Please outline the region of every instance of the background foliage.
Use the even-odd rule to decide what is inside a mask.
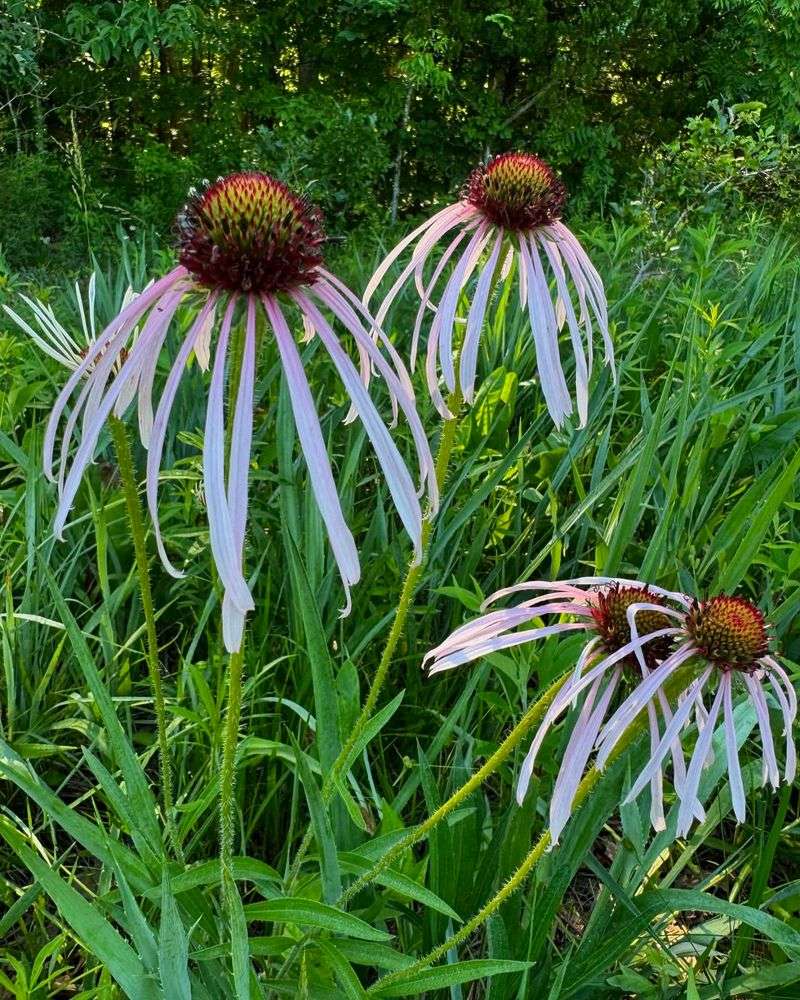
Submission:
[[[341,590],[289,426],[274,356],[266,351],[259,373],[248,569],[256,574],[256,613],[248,630],[245,713],[237,792],[246,929],[236,941],[250,953],[252,996],[348,997],[441,941],[500,887],[542,829],[563,733],[552,732],[524,809],[513,803],[515,759],[337,922],[324,909],[334,889],[442,801],[498,743],[544,686],[575,659],[571,642],[548,642],[428,681],[418,671],[422,654],[475,610],[483,594],[526,577],[623,572],[694,591],[739,590],[768,609],[794,678],[800,653],[800,494],[800,310],[798,300],[798,13],[792,0],[736,0],[462,3],[351,0],[341,3],[10,2],[0,10],[0,298],[20,311],[19,291],[42,296],[65,323],[80,323],[70,281],[97,271],[99,320],[112,316],[127,283],[139,288],[170,259],[170,223],[191,182],[243,165],[277,171],[325,205],[338,272],[361,290],[385,246],[430,204],[451,196],[485,151],[531,147],[557,164],[571,189],[570,219],[606,281],[621,377],[596,376],[588,428],[554,431],[540,399],[530,341],[513,297],[501,306],[481,352],[481,393],[462,426],[430,558],[379,718],[353,767],[348,797],[334,806],[287,904],[284,877],[318,799],[322,737],[335,747],[350,728],[378,657],[409,554],[359,426],[343,427],[345,402],[326,365],[309,358],[349,522],[365,555],[352,616],[340,621]],[[130,539],[112,453],[104,441],[63,544],[50,536],[55,496],[39,472],[43,425],[63,376],[4,317],[0,321],[0,838],[0,996],[119,998],[119,981],[135,984],[131,996],[233,996],[217,888],[215,799],[225,672],[200,482],[200,393],[181,393],[162,520],[170,550],[184,558],[188,576],[177,584],[153,565],[181,833],[191,869],[166,864],[162,829],[150,822],[157,766]],[[739,709],[749,817],[733,825],[720,745],[705,780],[716,788],[707,819],[685,842],[647,835],[646,802],[617,811],[624,771],[613,772],[536,875],[435,979],[407,991],[440,999],[796,997],[800,974],[800,875],[796,788],[762,793],[753,716]],[[393,317],[392,336],[405,353],[414,306],[408,298]],[[435,439],[439,422],[430,407],[422,416]]]

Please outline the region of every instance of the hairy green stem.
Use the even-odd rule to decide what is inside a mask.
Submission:
[[[242,648],[237,652],[231,653],[227,677],[227,707],[224,727],[220,782],[219,810],[221,878],[225,881],[226,876],[232,878],[232,866],[235,814],[234,792],[235,788],[235,759],[238,740],[242,700],[243,650]]]
[[[485,762],[459,789],[421,823],[413,828],[370,868],[356,879],[336,901],[336,905],[344,907],[361,891],[380,876],[385,871],[408,849],[426,837],[434,827],[453,811],[493,773],[510,755],[530,729],[540,722],[555,697],[570,675],[564,672],[529,709],[496,750]],[[294,959],[305,941],[314,937],[314,933],[308,933],[295,946],[279,972],[279,979]]]
[[[393,659],[396,648],[403,634],[415,591],[426,564],[432,528],[432,513],[429,509],[422,525],[420,559],[409,564],[391,628],[386,640],[380,660],[362,709],[323,783],[322,796],[325,803],[331,800],[337,782],[352,751],[373,713]],[[441,494],[445,484],[450,458],[454,447],[462,398],[458,388],[448,397],[447,406],[453,416],[443,424],[435,463],[435,472],[438,488]],[[313,837],[313,830],[309,825],[287,876],[287,882],[290,886],[296,879]]]
[[[508,880],[492,898],[468,921],[458,931],[410,966],[382,978],[366,990],[367,994],[372,995],[429,967],[466,940],[498,910],[500,906],[522,886],[549,846],[551,841],[549,830],[545,830]],[[646,713],[643,708],[625,731],[608,760],[606,767],[611,766],[642,733],[648,722]],[[583,778],[576,791],[572,806],[573,814],[577,811],[599,782],[604,772],[593,765]],[[685,686],[688,669],[678,672],[665,689],[671,692]]]
[[[364,888],[378,877],[408,849],[421,840],[440,822],[483,784],[511,754],[531,728],[539,723],[558,692],[566,681],[569,674],[565,673],[555,681],[531,707],[482,766],[440,806],[421,823],[413,828],[370,868],[348,887],[336,903],[343,907]]]
[[[140,594],[146,629],[146,661],[154,699],[157,733],[161,789],[166,830],[177,859],[183,864],[184,859],[173,817],[174,808],[171,767],[168,746],[166,713],[160,666],[154,607],[150,580],[143,513],[135,474],[131,449],[127,431],[122,421],[112,415],[109,421],[129,518],[136,562]]]

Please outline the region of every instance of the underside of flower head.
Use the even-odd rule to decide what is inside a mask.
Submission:
[[[413,280],[420,300],[412,336],[411,367],[416,365],[425,318],[431,316],[424,359],[428,391],[442,417],[451,417],[440,384],[440,376],[450,394],[458,389],[467,403],[474,401],[481,337],[496,289],[505,280],[516,279],[521,307],[527,309],[542,393],[553,421],[560,427],[576,407],[581,426],[588,420],[588,386],[593,364],[593,336],[595,324],[602,335],[606,362],[613,367],[613,347],[609,332],[606,299],[602,280],[582,246],[560,219],[566,192],[548,164],[532,154],[517,152],[500,155],[472,172],[459,201],[437,212],[405,238],[388,254],[368,283],[363,300],[367,306],[391,267],[409,246],[413,246],[410,259],[386,293],[374,316],[380,326],[400,291]],[[561,359],[559,338],[566,328],[575,365],[574,403]],[[465,294],[469,302],[464,316],[457,315]],[[435,253],[440,243],[445,244],[440,254]]]
[[[159,471],[174,402],[192,356],[203,370],[211,369],[203,445],[203,472],[211,549],[224,590],[222,617],[225,646],[231,651],[239,649],[246,615],[254,605],[244,573],[244,562],[259,312],[277,350],[311,484],[345,590],[345,614],[350,608],[350,588],[360,577],[359,553],[343,516],[312,389],[286,311],[295,316],[307,337],[316,337],[343,382],[352,405],[348,419],[361,418],[402,522],[421,558],[422,496],[425,492],[435,513],[438,494],[434,464],[416,406],[410,378],[397,352],[355,295],[323,266],[319,250],[322,239],[316,211],[282,184],[263,174],[247,173],[224,178],[193,197],[180,216],[181,263],[123,309],[86,351],[55,403],[45,435],[44,472],[59,483],[60,500],[54,527],[60,537],[84,472],[92,459],[104,424],[112,414],[121,418],[136,399],[141,440],[148,451],[146,490],[158,551],[167,570],[179,577],[166,552],[158,520]],[[419,466],[418,488],[367,389],[374,371],[386,384],[395,418],[401,411],[410,428]],[[159,365],[172,329],[179,330],[177,349],[154,406]],[[54,440],[69,400],[73,403],[64,425],[57,471],[54,467]],[[334,331],[336,323],[345,330],[359,359],[356,365]],[[79,433],[78,445],[72,455],[72,439]],[[238,323],[244,336],[233,336]]]
[[[248,171],[229,175],[190,193],[190,198],[178,217],[177,224],[181,264],[207,288],[258,294],[287,291],[313,282],[322,263],[321,249],[325,239],[320,211],[304,198],[294,193],[283,183],[262,172]]]

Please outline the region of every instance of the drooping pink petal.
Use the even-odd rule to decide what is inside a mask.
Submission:
[[[45,475],[53,482],[52,462],[54,443],[61,415],[75,388],[93,366],[99,357],[105,353],[116,359],[130,331],[139,319],[161,296],[186,275],[184,267],[177,267],[132,301],[106,328],[89,348],[83,360],[68,379],[53,405],[46,429],[43,448],[43,464]]]
[[[567,227],[562,222],[555,222],[545,231],[548,236],[551,231],[561,248],[568,247],[580,269],[602,334],[605,348],[605,361],[613,367],[614,359],[614,350],[608,327],[607,302],[602,281],[596,269],[580,243]]]
[[[452,393],[455,389],[456,382],[453,347],[453,331],[457,307],[459,298],[479,260],[494,230],[485,224],[478,226],[467,247],[456,265],[446,286],[433,324],[437,329],[439,340],[439,357],[445,384]]]
[[[158,512],[158,490],[159,472],[168,422],[179,384],[192,351],[196,348],[198,338],[204,337],[206,328],[213,325],[218,297],[217,292],[212,292],[202,307],[180,347],[166,381],[156,410],[149,442],[146,469],[146,492],[148,507],[151,516],[158,553],[165,568],[170,575],[179,578],[184,574],[174,567],[167,556],[161,533]]]
[[[311,290],[334,314],[353,337],[359,349],[363,350],[382,377],[394,399],[400,407],[412,433],[420,471],[418,497],[427,492],[432,514],[438,510],[439,498],[434,459],[417,409],[412,385],[401,359],[392,348],[392,357],[395,367],[390,366],[376,345],[363,328],[353,312],[334,290],[317,284]],[[397,365],[403,373],[402,378],[397,371]]]
[[[556,327],[552,304],[546,286],[542,287],[544,279],[534,246],[521,235],[519,239],[520,257],[520,270],[525,272],[530,325],[534,340],[537,366],[542,393],[552,420],[559,427],[572,410],[572,405],[561,364],[558,348]]]
[[[698,697],[711,674],[712,668],[708,666],[701,676],[693,681],[688,691],[688,697],[678,706],[663,735],[656,749],[652,751],[648,762],[638,776],[624,801],[626,803],[633,801],[642,790],[651,780],[656,771],[661,768],[663,760],[670,751],[673,743],[690,716],[694,701]],[[603,741],[601,732],[598,743]]]
[[[780,778],[772,735],[767,704],[760,683],[748,674],[742,674],[743,678],[748,689],[754,706],[761,736],[765,773],[765,780],[768,779],[773,788],[778,788]]]
[[[360,579],[360,567],[357,549],[342,512],[314,402],[296,345],[280,308],[274,298],[266,297],[264,303],[277,342],[301,447],[305,457],[313,492],[326,529],[345,591],[345,607],[341,614],[350,613],[350,587]]]
[[[797,712],[792,710],[791,703],[787,700],[785,692],[771,670],[767,669],[767,676],[780,707],[783,719],[785,740],[786,744],[785,751],[785,768],[784,777],[787,784],[792,784],[797,768],[797,756],[793,733],[793,725]]]
[[[538,639],[568,631],[585,630],[587,626],[583,623],[560,623],[557,624],[489,638],[440,657],[428,670],[429,676],[448,670],[492,653],[525,644]]]
[[[420,301],[412,334],[409,366],[411,371],[415,371],[422,324],[426,309],[431,303],[433,292],[447,264],[459,246],[467,236],[469,231],[463,227],[442,254],[434,269],[427,286],[420,290]]]
[[[80,443],[65,481],[54,521],[54,533],[58,538],[62,538],[64,525],[86,467],[92,459],[99,435],[129,379],[137,375],[142,358],[150,351],[158,347],[161,325],[170,321],[171,313],[165,310],[164,314],[148,328],[147,333],[140,336],[98,406],[90,421],[84,428]],[[107,355],[102,357],[91,375],[105,382],[106,367],[110,359]]]
[[[545,251],[555,278],[559,296],[564,308],[575,360],[576,382],[576,400],[580,427],[585,426],[588,418],[588,389],[589,373],[578,323],[568,290],[562,261],[556,244],[540,237],[539,242]]]
[[[427,219],[419,226],[401,240],[387,255],[373,274],[365,289],[362,299],[365,305],[368,307],[370,299],[388,271],[393,264],[406,248],[424,232],[439,221],[452,218],[459,218],[469,214],[460,202],[447,206]]]
[[[687,835],[695,818],[702,820],[705,814],[703,806],[698,797],[701,774],[710,750],[712,738],[722,703],[724,686],[720,685],[711,705],[707,724],[699,734],[687,773],[685,785],[680,800],[677,823],[677,835],[682,838]]]
[[[466,650],[475,643],[481,643],[490,637],[495,637],[546,614],[568,614],[581,613],[575,611],[575,606],[567,603],[552,603],[533,608],[522,608],[506,609],[490,613],[459,627],[443,642],[428,652],[423,661],[423,665],[457,649]]]
[[[675,671],[694,654],[694,646],[688,641],[682,645],[645,678],[609,719],[599,737],[599,747],[597,766],[602,769],[615,745],[627,727]],[[674,634],[673,630],[665,629],[650,634],[648,638],[652,639],[661,634],[665,635]]]
[[[549,815],[549,825],[552,846],[556,845],[571,814],[574,798],[602,723],[622,674],[621,668],[615,668],[595,706],[595,700],[604,679],[599,676],[587,693],[579,718],[573,730],[552,792]]]
[[[236,556],[236,539],[225,487],[225,467],[224,401],[225,373],[231,326],[237,299],[234,294],[230,300],[224,314],[216,347],[207,407],[203,452],[203,475],[207,506],[210,542],[214,560],[226,593],[235,608],[245,613],[254,607],[253,599]]]
[[[341,346],[335,334],[319,310],[304,291],[296,290],[291,294],[295,301],[312,323],[338,371],[347,391],[358,410],[360,417],[375,450],[379,463],[384,471],[388,487],[405,528],[414,545],[416,561],[421,559],[422,512],[412,479],[396,445],[380,417],[351,360]]]
[[[460,359],[459,380],[465,402],[472,403],[474,396],[474,387],[476,375],[478,350],[489,295],[503,241],[504,235],[501,230],[497,235],[492,252],[482,270],[476,286],[475,294],[469,311],[466,331]]]
[[[233,556],[239,573],[244,579],[243,553],[247,519],[249,472],[252,436],[256,340],[256,298],[249,294],[247,301],[245,336],[239,373],[239,382],[235,405],[230,444],[230,452],[227,488],[227,501],[232,527],[234,550]],[[229,652],[236,652],[240,648],[244,629],[245,611],[238,607],[226,589],[223,599],[222,615],[224,644]]]
[[[723,691],[724,717],[724,729],[728,772],[734,813],[739,823],[743,823],[746,817],[744,788],[738,754],[736,731],[732,701],[732,679],[730,671],[724,671],[721,680]]]

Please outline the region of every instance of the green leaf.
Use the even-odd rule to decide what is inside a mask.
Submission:
[[[164,856],[163,844],[156,818],[156,806],[140,762],[127,739],[115,711],[113,703],[99,674],[88,646],[68,606],[52,573],[46,565],[41,566],[46,577],[60,618],[64,625],[77,660],[104,724],[114,757],[124,776],[127,796],[130,801],[132,813],[137,817],[140,829],[159,858]]]
[[[380,874],[375,881],[396,893],[420,903],[461,923],[462,918],[443,900],[432,891],[421,885],[408,876],[389,868]],[[373,867],[373,862],[364,858],[356,852],[345,852],[339,854],[339,860],[342,870],[354,874],[359,875]]]
[[[146,971],[139,957],[101,914],[98,907],[90,903],[58,875],[41,857],[28,847],[21,835],[6,818],[0,816],[0,834],[41,885],[56,905],[62,918],[68,922],[88,953],[94,956],[101,962],[127,995],[145,1000],[159,1000],[159,991],[156,984]]]
[[[244,908],[248,921],[267,921],[277,923],[290,923],[302,926],[311,926],[347,936],[369,941],[384,942],[391,939],[391,935],[384,931],[374,928],[359,918],[323,903],[300,897],[283,897],[278,899],[248,904]]]
[[[532,962],[495,959],[482,959],[465,961],[436,967],[410,975],[401,982],[380,989],[379,983],[372,987],[373,992],[382,997],[400,997],[417,995],[426,991],[445,988],[497,975],[516,973],[522,974],[532,966]]]
[[[159,935],[159,972],[165,1000],[191,1000],[192,994],[188,966],[189,945],[184,926],[170,886],[169,874],[165,865],[163,872],[161,898],[161,917]]]
[[[323,895],[326,902],[332,903],[341,896],[342,886],[336,845],[328,814],[325,808],[320,790],[312,774],[305,755],[292,738],[299,775],[305,791],[315,837],[320,854],[320,863]]]
[[[339,951],[336,945],[329,941],[317,940],[314,945],[325,957],[338,982],[342,989],[344,997],[348,1000],[364,1000],[367,995],[356,974],[347,960]]]

